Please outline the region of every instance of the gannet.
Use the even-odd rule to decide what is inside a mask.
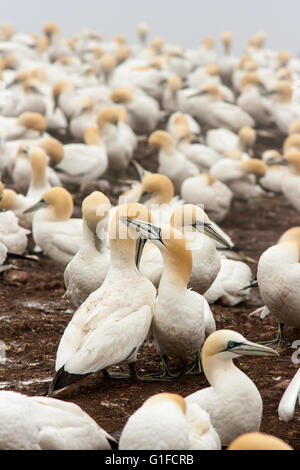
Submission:
[[[103,141],[100,130],[96,127],[88,127],[84,133],[84,143],[72,143],[64,145],[64,156],[60,163],[54,167],[59,172],[61,181],[65,183],[81,183],[85,181],[97,180],[99,178],[104,174],[108,166],[108,158],[106,148],[106,146]]]
[[[227,185],[216,179],[209,173],[203,173],[193,177],[186,178],[181,187],[181,197],[188,203],[198,205],[196,204],[201,204],[214,222],[220,222],[224,219],[230,210],[233,193]]]
[[[292,240],[289,236],[279,240],[278,244],[272,246],[265,251],[261,256],[258,263],[257,272],[257,278],[261,296],[264,303],[277,320],[280,326],[279,335],[276,342],[281,342],[283,338],[283,328],[285,324],[296,327],[300,327],[299,300],[297,285],[300,274],[300,266],[299,262],[300,256],[300,242],[296,239]]]
[[[131,228],[126,226],[126,222],[121,220],[128,216],[137,217],[145,221],[150,220],[151,215],[145,207],[139,204],[133,203],[121,206],[114,213],[109,225],[110,263],[108,272],[102,286],[90,295],[75,313],[61,338],[56,357],[55,374],[49,389],[49,394],[81,379],[85,376],[92,373],[123,362],[128,362],[134,379],[134,365],[138,350],[147,337],[152,320],[156,291],[151,282],[140,274],[136,267],[136,247],[139,234]]]
[[[48,397],[28,396],[12,391],[0,391],[0,412],[1,416],[0,445],[0,450],[110,450],[111,446],[116,447],[116,441],[107,433],[86,413],[76,404]]]
[[[110,255],[106,238],[106,229],[107,219],[110,209],[110,201],[103,193],[95,191],[83,200],[82,204],[83,222],[83,234],[81,246],[64,271],[64,278],[66,289],[66,295],[72,304],[77,308],[84,302],[89,295],[101,286],[105,278],[110,262]]]
[[[174,186],[176,193],[179,193],[182,183],[188,177],[198,175],[198,168],[192,162],[187,159],[183,153],[175,149],[175,142],[171,135],[167,132],[158,130],[151,134],[148,141],[151,148],[159,149],[159,165],[158,172],[168,176],[171,180]]]
[[[284,172],[282,180],[282,191],[285,196],[290,203],[295,207],[297,211],[300,211],[300,185],[299,187],[300,179],[300,150],[294,151],[290,150],[284,155],[284,159],[288,165],[288,171]]]
[[[278,412],[280,420],[287,422],[291,420],[294,416],[297,399],[300,400],[300,368],[298,370],[285,391],[280,401],[278,408]]]
[[[128,420],[123,429],[120,437],[119,446],[119,450],[212,450],[219,450],[221,446],[219,437],[210,422],[208,414],[202,409],[196,405],[187,405],[183,398],[179,395],[171,393],[159,393],[147,399],[140,408],[139,407]]]
[[[17,118],[4,117],[0,118],[0,124],[1,128],[5,129],[6,140],[25,139],[35,139],[40,138],[46,129],[46,122],[44,116],[38,113],[30,112],[23,113]]]
[[[53,259],[65,266],[72,258],[81,246],[82,238],[82,219],[70,218],[73,211],[73,201],[71,195],[66,189],[60,187],[56,187],[50,189],[44,193],[40,201],[29,208],[25,210],[25,214],[37,211],[34,215],[32,223],[32,232],[35,243],[41,248],[43,252]]]
[[[235,438],[244,433],[259,431],[262,416],[263,404],[259,391],[249,377],[234,365],[232,361],[236,357],[249,355],[270,356],[279,356],[276,351],[265,346],[248,341],[239,333],[229,330],[218,330],[210,335],[206,340],[202,349],[202,362],[205,375],[211,386],[198,391],[185,398],[187,405],[195,403],[208,412],[213,426],[219,435],[223,446],[228,446]]]
[[[127,123],[126,125],[127,113],[122,107],[116,106],[114,107],[107,107],[100,110],[97,117],[97,123],[106,147],[109,163],[109,171],[124,171],[133,157],[133,153],[137,144],[137,140],[135,134]]]
[[[266,165],[266,174],[260,180],[260,185],[265,189],[271,191],[275,193],[282,193],[282,182],[287,172],[287,168],[281,164],[282,160],[282,155],[276,150],[271,149],[263,152],[262,156],[262,160]]]

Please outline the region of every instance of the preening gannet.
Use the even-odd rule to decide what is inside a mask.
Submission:
[[[187,405],[183,398],[179,395],[171,393],[160,393],[148,398],[143,404],[128,420],[124,427],[120,437],[119,446],[119,450],[212,450],[219,450],[221,446],[219,437],[210,422],[209,417],[206,412],[196,405]]]

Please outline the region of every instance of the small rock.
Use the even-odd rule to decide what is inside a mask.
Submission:
[[[29,279],[29,275],[26,271],[18,270],[9,270],[11,271],[6,271],[4,274],[4,279],[7,284],[12,285],[19,286],[27,283],[28,279]]]

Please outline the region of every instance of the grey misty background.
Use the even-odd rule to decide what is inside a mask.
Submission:
[[[150,25],[150,37],[162,36],[168,41],[174,44],[181,44],[186,47],[197,47],[205,36],[210,35],[218,40],[222,31],[229,29],[233,31],[234,37],[234,51],[240,55],[249,36],[260,30],[267,31],[267,47],[278,50],[287,49],[293,54],[298,54],[300,50],[300,33],[299,29],[300,9],[300,0],[204,0],[146,0],[24,0],[0,0],[0,24],[8,21],[13,23],[18,32],[32,32],[41,33],[43,24],[49,20],[58,22],[64,36],[71,37],[85,27],[94,29],[101,33],[104,40],[110,40],[115,34],[125,34],[130,44],[136,40],[136,27],[139,22],[144,21]]]

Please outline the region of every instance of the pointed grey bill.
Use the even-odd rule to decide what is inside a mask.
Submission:
[[[137,240],[136,249],[136,258],[135,260],[137,269],[139,269],[139,267],[143,251],[144,248],[147,242],[147,239],[143,237],[141,237]]]
[[[238,355],[244,355],[242,356],[248,355],[271,356],[279,356],[279,354],[276,350],[260,344],[255,343],[248,341],[244,341],[240,343],[234,343],[236,344],[232,347],[228,347],[223,351],[230,351]]]
[[[200,221],[197,220],[195,224],[192,226],[196,228],[195,229],[201,233],[203,233],[211,238],[212,238],[226,247],[231,249],[232,248],[228,242],[216,231],[210,223],[204,223]]]
[[[134,166],[138,174],[139,178],[139,179],[141,182],[145,175],[145,170],[136,160],[132,160],[131,162]]]
[[[140,232],[141,237],[151,240],[160,242],[164,245],[163,241],[161,237],[161,229],[158,227],[148,222],[143,221],[138,219],[132,218],[125,216],[123,216],[119,219],[128,226],[132,226],[133,227],[139,232]]]
[[[23,210],[23,214],[34,212],[42,208],[44,208],[48,206],[48,203],[46,201],[42,200],[38,202],[24,211]]]
[[[141,195],[138,201],[137,202],[141,204],[144,204],[151,199],[152,194],[153,193],[144,191]]]

